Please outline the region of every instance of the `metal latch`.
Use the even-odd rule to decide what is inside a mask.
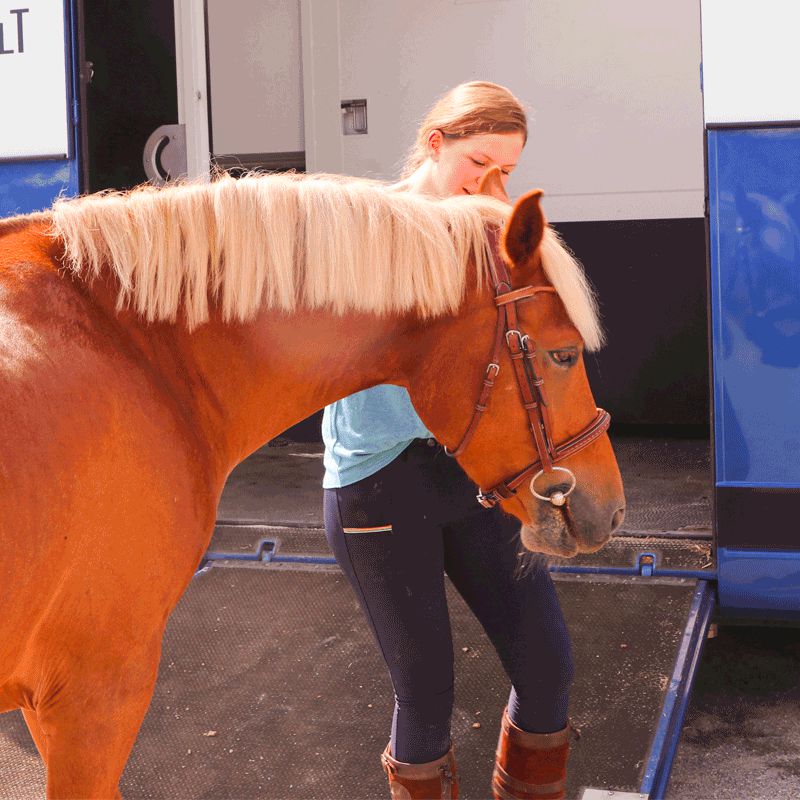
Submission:
[[[252,551],[240,552],[229,552],[207,551],[201,560],[196,573],[205,572],[213,561],[232,561],[261,562],[268,563],[272,561],[276,548],[276,540],[264,538],[259,540],[255,547]]]
[[[187,161],[185,124],[166,124],[158,127],[148,138],[143,151],[143,164],[145,173],[149,181],[157,185],[163,185],[169,181],[187,175]]]
[[[346,135],[368,134],[367,117],[367,99],[341,100],[342,126],[342,133]]]
[[[639,554],[637,566],[639,574],[644,577],[648,577],[652,576],[656,568],[656,554],[651,552],[643,552]]]

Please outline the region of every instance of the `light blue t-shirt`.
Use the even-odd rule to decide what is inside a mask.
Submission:
[[[341,488],[373,474],[391,462],[416,438],[428,438],[433,437],[415,412],[406,388],[385,384],[361,391],[333,403],[324,409],[322,427],[322,436],[325,446],[324,461],[325,471],[323,488]]]

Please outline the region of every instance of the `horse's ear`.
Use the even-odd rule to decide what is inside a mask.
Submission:
[[[478,187],[477,194],[490,196],[509,204],[510,200],[501,179],[501,171],[498,166],[494,166],[485,173],[481,179]]]
[[[501,236],[501,252],[509,263],[513,266],[521,266],[526,263],[537,250],[543,237],[546,225],[546,221],[542,212],[540,202],[543,192],[539,190],[534,190],[521,197],[516,204]]]

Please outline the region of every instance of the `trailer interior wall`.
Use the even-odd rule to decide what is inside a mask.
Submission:
[[[238,0],[234,3],[223,0],[208,0],[207,5],[212,138],[214,155],[244,155],[300,152],[304,151],[303,102],[300,27],[300,5],[298,0]]]
[[[330,114],[321,115],[312,136],[342,140],[341,164],[321,159],[309,168],[385,178],[395,177],[420,120],[437,95],[461,81],[482,78],[508,85],[530,108],[531,142],[511,184],[512,195],[534,185],[545,187],[550,217],[555,221],[702,217],[703,210],[702,108],[700,86],[699,6],[696,0],[643,4],[634,0],[600,4],[589,0],[558,3],[523,0],[417,0],[393,3],[370,0],[303,0],[308,16],[328,5],[327,17],[315,36],[339,38],[336,53],[328,47],[316,53],[316,38],[305,51],[306,59],[327,61],[325,75],[338,71],[339,99],[367,99],[369,134],[342,137],[338,118]],[[306,105],[330,103],[325,92],[306,98]]]

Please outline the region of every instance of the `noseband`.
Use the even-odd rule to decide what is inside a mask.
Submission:
[[[512,497],[520,485],[531,476],[530,487],[533,496],[557,506],[563,506],[578,482],[570,470],[555,464],[584,449],[608,430],[611,415],[598,407],[596,416],[580,433],[557,445],[553,441],[549,410],[543,379],[538,371],[535,342],[521,330],[518,320],[518,303],[544,293],[557,293],[553,286],[526,286],[515,290],[511,288],[511,281],[502,258],[495,256],[498,252],[499,232],[493,229],[489,234],[489,247],[490,261],[495,287],[495,301],[498,313],[492,358],[485,371],[483,386],[468,428],[458,447],[453,451],[445,450],[452,458],[462,454],[468,445],[487,406],[490,394],[500,370],[500,353],[504,342],[509,351],[523,405],[528,415],[530,428],[539,458],[522,471],[485,492],[480,489],[476,500],[486,508],[493,508],[500,500]],[[540,475],[564,473],[570,485],[566,491],[556,491],[547,496],[537,492],[535,484]]]

